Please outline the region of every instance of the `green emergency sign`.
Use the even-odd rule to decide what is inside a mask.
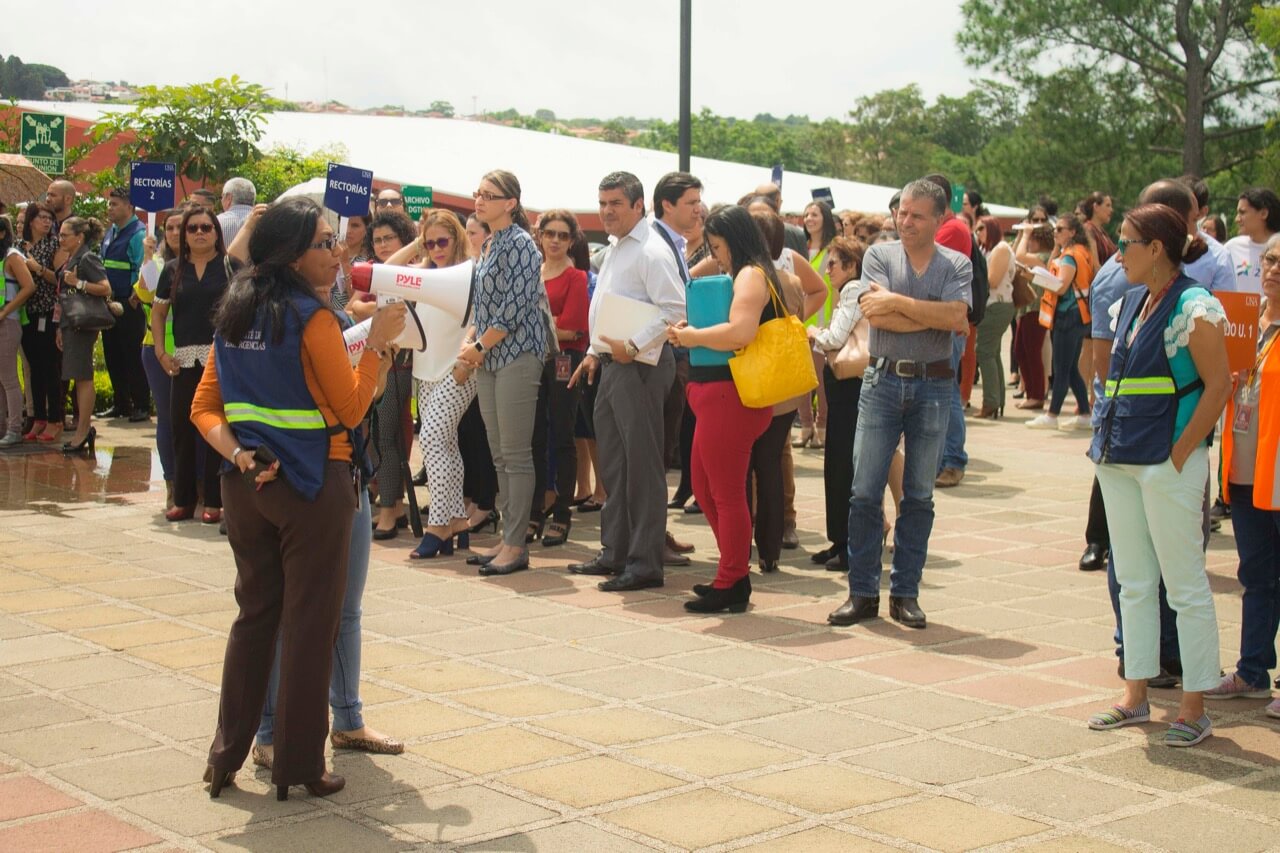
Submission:
[[[54,175],[62,174],[65,170],[66,140],[66,121],[64,116],[53,114],[43,114],[27,112],[22,115],[20,138],[20,153],[29,159],[32,164],[47,174]]]

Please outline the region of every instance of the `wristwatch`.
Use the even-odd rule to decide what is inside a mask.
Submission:
[[[640,350],[631,340],[627,340],[624,344],[624,350],[629,358],[634,358],[639,354]]]
[[[483,344],[478,338],[473,345],[474,349],[479,353],[483,354],[487,350]]]

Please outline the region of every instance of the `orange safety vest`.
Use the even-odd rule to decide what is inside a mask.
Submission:
[[[1280,346],[1271,346],[1260,368],[1259,397],[1254,417],[1258,419],[1258,439],[1253,481],[1253,505],[1260,510],[1280,510]],[[1235,403],[1233,394],[1227,405],[1222,444],[1223,500],[1230,505],[1229,475],[1235,439],[1233,430]]]
[[[1077,298],[1077,305],[1083,323],[1088,327],[1091,323],[1091,315],[1089,309],[1089,298],[1090,286],[1095,274],[1091,257],[1086,247],[1072,244],[1064,254],[1069,254],[1076,261],[1076,274],[1071,286]],[[1039,314],[1039,325],[1052,330],[1060,295],[1046,289],[1042,295]],[[1049,263],[1049,271],[1057,276],[1060,269],[1059,259],[1055,259]]]

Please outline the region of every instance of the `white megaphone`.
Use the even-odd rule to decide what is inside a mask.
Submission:
[[[425,303],[452,315],[460,322],[464,319],[469,302],[472,264],[468,262],[445,268],[422,268],[360,263],[352,266],[351,281],[353,289],[374,294],[379,297],[379,304],[401,300]]]

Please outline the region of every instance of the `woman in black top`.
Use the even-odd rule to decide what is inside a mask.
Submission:
[[[56,341],[57,326],[54,317],[57,300],[57,284],[54,258],[59,249],[58,229],[53,211],[42,202],[32,202],[25,210],[19,247],[25,256],[27,266],[36,284],[36,291],[26,304],[28,323],[23,329],[22,347],[30,365],[30,395],[32,399],[34,422],[24,439],[51,442],[57,439],[62,431],[65,403],[60,374],[60,357]]]
[[[153,304],[151,325],[157,361],[172,378],[171,405],[175,465],[174,480],[174,506],[164,515],[170,522],[194,518],[197,501],[197,451],[204,446],[203,497],[202,522],[215,525],[221,520],[220,457],[206,446],[190,419],[191,405],[213,342],[213,315],[233,273],[241,265],[227,255],[219,222],[212,213],[201,207],[188,207],[183,214],[178,258],[168,262],[161,274]],[[173,316],[174,354],[165,352],[165,323],[170,312]]]
[[[684,603],[687,611],[705,613],[745,610],[750,596],[749,564],[752,529],[746,494],[746,482],[753,444],[770,425],[773,409],[744,407],[727,366],[691,366],[686,394],[697,419],[691,456],[693,492],[714,533],[721,554],[714,583],[694,586],[697,599]],[[711,214],[704,223],[706,238],[718,263],[733,276],[733,294],[727,322],[699,329],[682,322],[670,328],[667,336],[672,345],[730,351],[741,349],[753,342],[760,324],[777,316],[782,286],[765,243],[754,221],[744,208],[730,205]]]
[[[60,327],[57,333],[57,343],[62,352],[62,381],[74,381],[77,410],[76,428],[72,439],[61,446],[64,453],[92,452],[97,431],[90,425],[95,398],[93,360],[93,350],[98,331],[76,330]],[[68,253],[67,261],[59,268],[57,275],[60,290],[76,290],[93,297],[109,298],[111,292],[104,265],[91,248],[99,245],[103,235],[103,226],[97,220],[73,216],[62,222],[59,234],[61,250]]]

